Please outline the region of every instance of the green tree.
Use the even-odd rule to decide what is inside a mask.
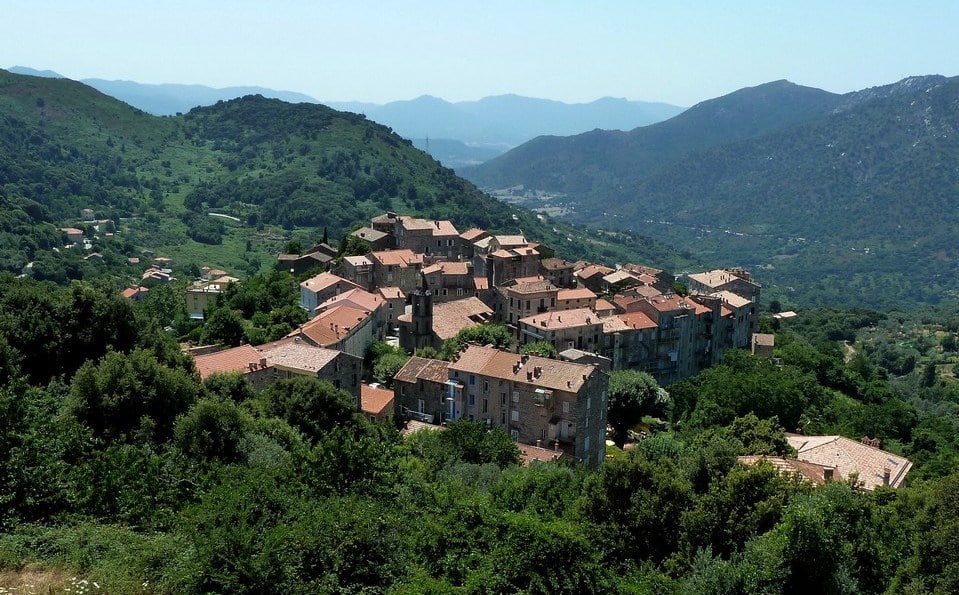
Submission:
[[[289,379],[282,379],[267,386],[260,394],[260,398],[268,414],[281,418],[300,430],[314,441],[335,427],[353,422],[355,409],[353,397],[344,390],[335,388],[331,383],[307,377],[297,377]]]
[[[373,375],[376,380],[381,383],[388,386],[392,386],[394,376],[409,360],[409,356],[393,353],[380,356],[376,361],[373,370]]]
[[[199,386],[192,376],[183,371],[169,368],[161,364],[151,352],[135,348],[129,355],[111,351],[97,365],[89,361],[79,369],[71,384],[69,396],[64,404],[66,411],[92,429],[94,434],[110,442],[163,442],[172,436],[174,419],[188,409],[198,396]]]
[[[536,341],[524,345],[520,348],[519,353],[527,355],[534,355],[551,359],[558,359],[558,353],[555,347],[550,343],[546,341]]]
[[[244,440],[251,427],[249,416],[238,407],[232,400],[214,399],[200,399],[182,416],[177,420],[174,430],[174,442],[185,454],[199,460],[215,459],[227,463],[240,462],[244,457]]]
[[[477,326],[463,329],[453,337],[445,341],[440,351],[440,358],[449,361],[468,343],[474,343],[482,345],[489,345],[501,349],[507,349],[512,344],[512,337],[507,327],[503,325],[494,323],[485,323]]]
[[[230,346],[238,346],[243,340],[246,333],[243,320],[238,312],[224,307],[215,307],[204,322],[201,337],[202,344],[222,344]]]
[[[668,402],[668,395],[648,373],[631,370],[619,370],[611,373],[609,383],[608,424],[613,428],[615,441],[620,448],[625,444],[628,430],[635,426],[645,415],[663,415]]]

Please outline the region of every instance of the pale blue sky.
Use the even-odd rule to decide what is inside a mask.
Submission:
[[[430,94],[456,101],[507,93],[577,102],[608,96],[667,102],[686,106],[745,87],[782,78],[839,93],[892,82],[916,74],[959,75],[959,2],[952,0],[906,2],[899,0],[843,1],[618,1],[511,0],[301,1],[105,0],[1,1],[0,68],[18,65],[54,70],[71,78],[127,79],[147,83],[194,83],[212,86],[255,85],[306,93],[319,99],[382,102]]]

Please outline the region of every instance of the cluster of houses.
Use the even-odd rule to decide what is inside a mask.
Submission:
[[[352,393],[360,409],[373,420],[392,415],[420,426],[437,427],[463,417],[505,429],[523,450],[525,460],[569,457],[595,468],[605,459],[609,371],[627,369],[646,371],[664,385],[686,378],[719,361],[729,348],[749,349],[759,356],[772,356],[773,336],[757,333],[757,307],[761,288],[746,271],[723,269],[688,275],[684,280],[689,292],[675,293],[675,277],[653,267],[628,264],[615,268],[587,262],[540,257],[537,244],[520,235],[494,235],[476,228],[460,233],[449,221],[427,220],[387,212],[351,234],[370,248],[368,254],[334,259],[331,248],[320,244],[303,255],[279,255],[278,266],[298,272],[321,265],[322,272],[300,283],[300,304],[309,320],[279,342],[194,355],[201,377],[224,372],[240,372],[256,385],[298,374],[327,379]],[[361,384],[363,357],[371,343],[388,338],[410,353],[425,347],[438,348],[463,329],[494,321],[509,328],[514,342],[510,351],[468,344],[451,362],[415,356],[394,376],[394,391]],[[223,289],[215,277],[188,290],[188,309],[202,317],[205,300]],[[548,342],[559,354],[559,360],[520,354],[521,347],[532,342]]]

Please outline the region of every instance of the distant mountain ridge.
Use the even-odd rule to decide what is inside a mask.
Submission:
[[[486,97],[476,101],[451,102],[427,95],[406,101],[396,101],[381,105],[356,102],[330,102],[329,106],[342,110],[363,113],[369,118],[389,126],[406,138],[453,138],[470,144],[512,147],[543,134],[569,135],[599,128],[627,130],[664,120],[682,112],[684,108],[664,103],[646,102],[606,97],[587,103],[571,103],[508,94]]]
[[[959,223],[959,79],[934,75],[908,78],[889,85],[838,95],[781,81],[750,88],[698,104],[673,119],[626,133],[593,132],[571,137],[535,139],[490,162],[460,172],[469,179],[488,188],[525,187],[559,194],[570,221],[622,228],[674,244],[693,256],[763,270],[763,276],[788,294],[800,291],[805,301],[893,306],[905,301],[934,301],[959,298],[959,249],[954,232]]]

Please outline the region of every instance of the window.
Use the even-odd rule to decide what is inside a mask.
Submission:
[[[586,435],[584,442],[584,451],[588,451],[590,447],[590,437]]]
[[[514,410],[512,411],[511,412],[511,421],[516,422],[520,421],[519,420],[519,412],[518,410]]]
[[[483,414],[488,413],[489,405],[489,400],[485,398],[483,400]]]
[[[422,414],[425,410],[425,403],[423,399],[418,399],[418,401],[417,412]]]
[[[484,392],[489,392],[489,382],[488,380],[484,380]]]
[[[475,381],[476,379],[474,374],[470,374],[469,377],[469,385],[475,385]]]
[[[569,413],[570,411],[570,405],[569,401],[563,401],[562,407],[563,413]]]
[[[512,400],[515,404],[519,402],[519,391],[513,391],[512,396]]]
[[[475,395],[469,395],[469,405],[471,406],[475,406]]]
[[[507,401],[507,394],[508,393],[504,392],[502,393],[501,394],[501,405],[506,405]]]
[[[501,420],[500,423],[501,425],[505,425],[506,421],[506,415],[505,411],[501,411],[501,417],[500,415]]]

